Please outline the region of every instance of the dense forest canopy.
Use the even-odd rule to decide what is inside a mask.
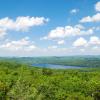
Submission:
[[[61,69],[49,69],[43,68],[31,67],[25,64],[20,63],[16,63],[12,61],[0,61],[0,100],[100,100],[100,68],[94,68],[86,69],[88,68],[80,69],[65,69],[67,70]]]

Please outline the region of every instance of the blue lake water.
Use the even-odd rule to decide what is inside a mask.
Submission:
[[[62,65],[50,64],[32,64],[32,66],[43,68],[47,68],[58,69],[78,69],[83,67],[73,66],[66,66]]]

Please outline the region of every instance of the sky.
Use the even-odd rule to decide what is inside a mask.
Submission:
[[[13,56],[23,57],[23,56],[27,57],[42,56],[59,56],[80,55],[100,55],[100,0],[0,0],[0,56],[4,57]]]

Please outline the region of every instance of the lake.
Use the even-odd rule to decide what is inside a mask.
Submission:
[[[58,69],[78,69],[83,67],[75,66],[68,66],[62,65],[50,64],[32,64],[32,66],[43,68],[47,68]]]

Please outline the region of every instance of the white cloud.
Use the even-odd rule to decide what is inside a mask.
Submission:
[[[100,13],[98,13],[92,16],[89,16],[85,17],[80,20],[81,23],[92,22],[100,22]]]
[[[0,28],[0,38],[4,37],[6,34],[6,30],[2,28]]]
[[[57,42],[59,43],[57,44],[61,45],[65,43],[65,41],[63,40],[61,40]]]
[[[73,46],[78,47],[92,47],[92,48],[96,47],[100,45],[100,38],[96,36],[91,36],[89,40],[88,41],[85,39],[81,37],[77,39],[77,40],[73,42]]]
[[[73,9],[69,12],[72,14],[77,14],[75,13],[79,12],[79,9]]]
[[[57,49],[57,46],[55,45],[51,46],[48,46],[48,49]]]
[[[81,37],[77,39],[73,44],[73,46],[78,47],[82,46],[86,46],[87,44],[87,40],[85,40],[85,39]]]
[[[100,22],[100,13],[98,13],[92,16],[89,16],[85,17],[80,20],[81,23],[90,22]],[[95,6],[95,10],[99,12],[100,10],[100,1],[98,2],[97,2]]]
[[[58,27],[55,29],[50,31],[49,35],[48,36],[48,37],[53,38],[59,37],[57,38],[61,37],[65,37],[65,28],[63,27]]]
[[[7,17],[5,18],[0,19],[0,28],[4,28],[8,30],[10,30],[23,31],[28,30],[30,27],[35,26],[43,25],[45,23],[49,21],[50,20],[43,18],[45,17],[32,17],[28,16],[24,17],[23,16],[21,17],[17,17],[16,20],[11,19]]]
[[[26,37],[19,40],[15,41],[7,41],[7,43],[0,45],[0,48],[3,49],[14,51],[18,51],[23,50],[28,51],[33,50],[37,47],[33,44],[33,41],[30,41],[28,37]]]
[[[46,36],[42,37],[41,36],[40,40],[47,40],[49,38]]]
[[[100,11],[100,1],[96,3],[95,8],[96,11]]]
[[[79,24],[78,24],[74,26],[76,27],[74,28],[85,29],[85,28],[83,25]]]
[[[95,45],[100,45],[100,38],[96,36],[92,36],[91,38],[90,36],[90,39],[89,43]]]
[[[71,36],[75,36],[88,35],[93,34],[93,29],[84,30],[84,27],[81,25],[75,25],[74,27],[70,26],[61,27],[57,27],[57,28],[50,31],[48,35],[48,36],[43,37],[42,39],[50,39],[59,38],[63,38]]]

